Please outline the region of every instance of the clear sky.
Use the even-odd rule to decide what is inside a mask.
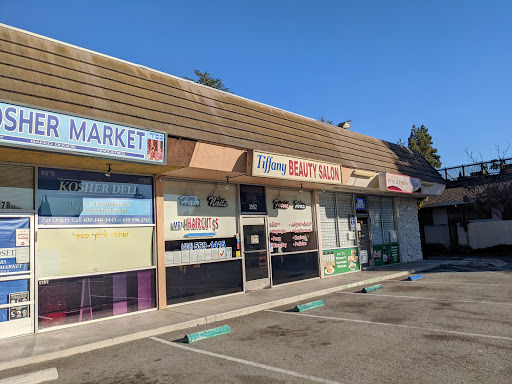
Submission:
[[[219,78],[238,95],[313,118],[323,117],[336,123],[352,119],[352,130],[389,141],[407,140],[412,124],[427,126],[445,167],[471,162],[465,153],[465,148],[487,160],[498,157],[494,145],[499,144],[503,149],[512,138],[512,0],[371,1],[271,0],[118,1],[96,0],[36,1],[0,0],[0,22],[175,75],[192,77],[194,69],[206,70]],[[512,158],[512,146],[507,155]]]

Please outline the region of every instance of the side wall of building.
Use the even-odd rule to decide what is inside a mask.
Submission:
[[[468,225],[468,232],[469,244],[471,248],[476,249],[491,247],[498,245],[506,244],[507,245],[512,244],[512,220],[507,220],[503,221],[490,221],[470,222]]]
[[[423,259],[422,253],[420,233],[418,217],[417,203],[416,199],[399,197],[395,198],[397,227],[399,238],[399,248],[402,262],[412,262]]]

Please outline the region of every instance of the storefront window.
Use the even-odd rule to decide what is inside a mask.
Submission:
[[[214,183],[171,181],[164,181],[164,189],[165,257],[167,269],[167,294],[168,304],[242,291],[242,271],[239,245],[240,241],[237,231],[237,190],[235,186],[231,186],[227,189]],[[219,263],[208,267],[207,263]]]
[[[372,244],[382,244],[392,242],[396,242],[396,234],[393,210],[393,197],[372,196],[368,196],[369,211],[371,222]]]
[[[296,190],[286,190],[267,188],[267,197],[268,221],[269,231],[273,283],[277,284],[309,278],[318,276],[318,258],[316,238],[313,223],[312,192]]]
[[[320,216],[322,235],[322,262],[324,275],[328,276],[360,269],[359,252],[357,245],[356,234],[356,218],[354,212],[354,204],[353,195],[349,194],[335,193],[321,193],[319,196]],[[360,211],[366,210],[364,198],[359,198],[359,205]]]
[[[156,307],[156,296],[155,269],[151,270],[134,271],[112,274],[106,274],[58,279],[44,280],[39,280],[39,329],[76,323],[144,310]]]
[[[38,245],[38,275],[43,276],[64,276],[93,273],[148,268],[153,266],[153,237],[154,227],[117,227],[40,229]]]
[[[34,208],[34,170],[30,167],[3,165],[0,165],[0,211],[33,210]]]
[[[39,327],[43,328],[91,320],[156,307],[154,255],[153,177],[124,175],[45,168],[38,168],[39,225],[38,242]]]
[[[370,218],[372,239],[373,255],[375,266],[398,263],[400,262],[399,251],[397,240],[397,235],[395,226],[393,201],[393,197],[375,196],[368,196],[368,206]]]
[[[270,241],[270,249],[272,254],[290,253],[303,251],[316,250],[316,239],[313,227],[312,202],[312,194],[309,192],[301,192],[298,190],[289,190],[267,189],[268,222]]]
[[[337,217],[336,213],[335,194],[333,193],[326,192],[319,194],[319,200],[320,220],[322,239],[322,244],[324,248],[334,248],[338,246],[337,230],[336,225]]]
[[[240,189],[241,209],[242,214],[266,214],[267,210],[265,198],[265,187],[261,186],[240,185]]]
[[[39,168],[38,185],[38,204],[39,226],[62,225],[68,226],[79,225],[143,224],[153,224],[153,178],[149,177],[112,174],[108,176],[102,173],[43,168]]]

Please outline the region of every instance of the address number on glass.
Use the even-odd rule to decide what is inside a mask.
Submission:
[[[0,200],[0,209],[9,209],[14,208],[12,209],[16,208],[8,201],[4,201]]]
[[[210,242],[196,242],[182,243],[181,245],[181,249],[182,251],[191,250],[201,249],[216,248],[222,248],[226,247],[226,245],[225,241],[212,241]]]

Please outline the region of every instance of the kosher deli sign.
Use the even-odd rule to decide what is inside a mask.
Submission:
[[[277,155],[254,151],[252,159],[252,176],[258,176],[294,180],[302,182],[315,182],[333,184],[341,184],[341,166],[336,164],[320,162],[313,160]]]
[[[386,191],[406,193],[421,193],[421,179],[408,176],[404,175],[389,173],[385,173],[380,175],[380,179],[379,184],[381,190]]]
[[[166,160],[165,149],[165,134],[151,131],[72,116],[4,103],[0,103],[0,145],[21,146],[37,149],[84,155],[98,156],[122,160],[158,164],[165,164]]]

